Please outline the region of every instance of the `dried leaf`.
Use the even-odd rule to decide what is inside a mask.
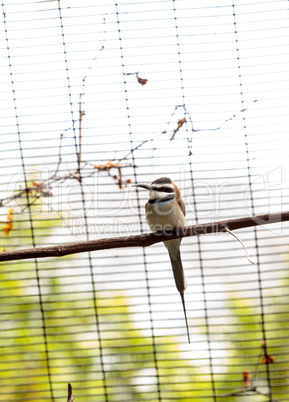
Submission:
[[[122,170],[121,170],[123,166],[121,166],[120,162],[113,162],[109,160],[108,162],[102,165],[94,165],[94,168],[98,169],[98,173],[99,172],[105,171],[110,172],[110,169],[117,169],[119,174],[117,175],[112,176],[119,188],[120,189],[124,189],[122,188],[127,187],[127,185],[131,183],[131,181],[130,179],[124,180],[122,174]]]
[[[179,119],[178,122],[178,128],[179,130],[186,121],[186,118],[181,118],[183,119]]]
[[[121,189],[126,188],[128,184],[131,184],[131,180],[130,179],[124,180],[123,179],[121,176],[113,176],[114,179],[119,187],[119,189]]]
[[[267,364],[274,363],[275,359],[273,356],[269,355],[265,356],[264,355],[261,359],[261,363],[263,364]]]
[[[146,85],[146,84],[148,81],[148,79],[144,79],[139,77],[137,72],[135,73],[128,73],[125,75],[136,75],[136,77],[138,81],[138,83],[142,85],[142,86]]]
[[[8,236],[10,232],[13,228],[13,219],[14,221],[13,212],[13,208],[9,209],[7,216],[7,222],[3,227],[2,229],[5,235]]]
[[[262,340],[261,342],[261,346],[263,350],[263,355],[261,359],[261,364],[267,364],[274,363],[275,359],[273,356],[267,354],[267,350],[266,347],[267,343],[266,340]]]
[[[50,197],[54,195],[48,190],[48,189],[45,183],[43,182],[35,182],[33,181],[32,183],[33,187],[30,191],[30,192],[34,191],[39,194],[43,195],[45,197]]]
[[[169,139],[172,140],[173,140],[176,134],[180,129],[183,125],[185,122],[186,124],[186,119],[185,117],[183,118],[178,120],[178,124],[176,129],[175,129],[171,138]]]
[[[143,86],[147,84],[146,83],[148,82],[148,79],[144,79],[140,78],[137,74],[137,78],[138,82],[139,83]]]
[[[119,162],[117,162],[115,163],[109,160],[108,162],[102,165],[94,165],[94,168],[98,169],[98,172],[104,171],[108,171],[113,168],[115,168],[119,169],[121,167]]]
[[[243,378],[243,386],[246,387],[251,387],[252,385],[252,378],[250,372],[250,370],[244,370],[242,374]]]
[[[72,177],[73,177],[80,182],[81,182],[81,179],[78,173],[71,172],[73,173],[70,173]]]

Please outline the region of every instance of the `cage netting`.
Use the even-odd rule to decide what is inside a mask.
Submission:
[[[288,97],[289,2],[284,0],[264,1],[115,0],[83,1],[69,0],[2,0],[0,39],[1,48],[0,225],[0,252],[113,237],[122,237],[149,232],[144,209],[148,193],[131,185],[169,176],[179,187],[187,209],[187,225],[287,211],[288,181],[289,122]],[[0,263],[0,401],[67,401],[67,384],[71,382],[75,402],[182,401],[234,402],[289,401],[289,332],[288,223],[258,222],[258,226],[239,230],[236,234],[242,239],[254,264],[249,263],[241,245],[228,233],[187,237],[182,240],[181,253],[188,286],[185,295],[191,343],[188,343],[181,301],[175,286],[169,256],[162,242],[146,248],[116,248],[56,258],[41,258]]]

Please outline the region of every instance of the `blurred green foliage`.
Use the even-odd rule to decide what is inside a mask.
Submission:
[[[149,332],[138,328],[130,308],[130,299],[121,292],[112,292],[108,297],[90,287],[86,290],[79,291],[80,273],[73,269],[76,257],[44,261],[21,261],[0,265],[1,294],[0,341],[0,402],[52,400],[51,388],[55,402],[66,401],[68,381],[72,384],[75,402],[107,401],[156,401],[160,393],[162,401],[213,401],[213,384],[218,402],[229,401],[270,401],[265,395],[269,390],[266,375],[270,372],[272,394],[275,400],[284,400],[289,393],[288,307],[289,297],[285,293],[289,283],[284,280],[282,291],[278,295],[267,293],[264,299],[264,324],[267,340],[267,353],[274,358],[274,363],[262,364],[262,318],[260,306],[251,304],[236,293],[227,306],[226,326],[216,327],[211,334],[212,359],[199,357],[193,341],[191,346],[183,350],[177,339],[170,336],[162,336],[153,340]],[[14,223],[14,228],[9,237],[1,236],[1,248],[21,248],[21,237],[25,246],[32,235],[28,222],[21,218]],[[60,222],[55,215],[52,220],[44,215],[34,228],[34,236],[50,239]],[[236,395],[242,388],[244,370],[249,370],[258,394],[247,393]],[[220,345],[221,355],[214,357],[214,344]],[[198,329],[205,339],[206,329],[204,325]],[[195,353],[188,353],[188,348]]]

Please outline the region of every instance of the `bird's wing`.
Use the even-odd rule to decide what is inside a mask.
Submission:
[[[149,203],[148,201],[145,205],[145,209],[146,215],[148,213],[151,208],[150,207]]]
[[[178,199],[177,201],[179,205],[184,216],[186,216],[185,204],[183,200],[182,199]]]

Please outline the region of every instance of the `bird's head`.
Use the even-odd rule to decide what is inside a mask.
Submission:
[[[171,179],[164,177],[163,177],[154,181],[150,184],[137,184],[133,186],[136,187],[143,188],[149,191],[149,199],[152,200],[159,199],[167,196],[170,194],[174,194],[178,197],[177,191],[179,194],[179,191],[177,187],[171,180]]]

